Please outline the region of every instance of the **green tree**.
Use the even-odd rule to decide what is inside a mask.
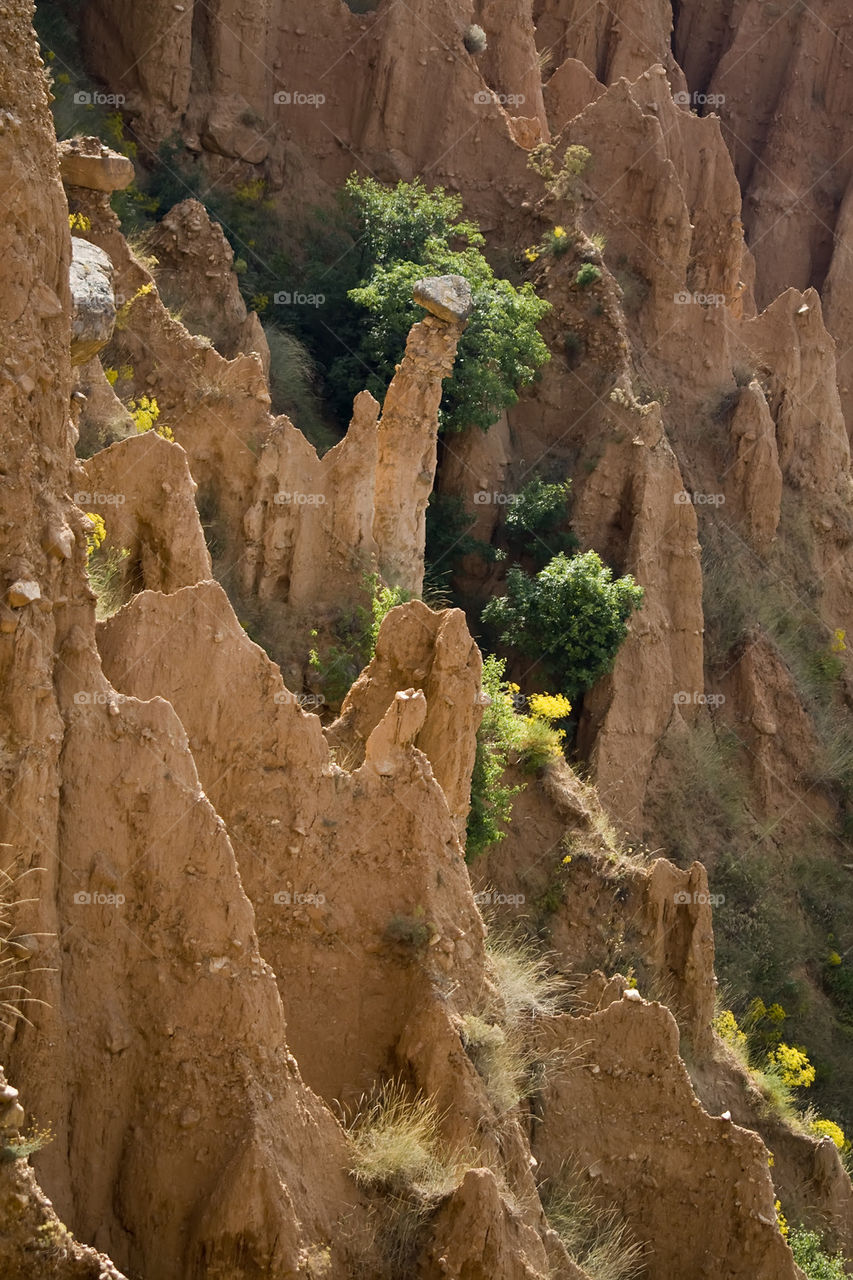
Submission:
[[[439,188],[429,192],[419,181],[390,188],[353,175],[345,187],[359,230],[357,249],[363,277],[347,294],[357,313],[343,318],[348,351],[333,362],[328,375],[342,408],[351,404],[354,395],[365,386],[381,400],[403,354],[409,329],[423,314],[412,298],[413,284],[426,275],[460,274],[468,280],[475,298],[475,310],[460,341],[453,375],[447,380],[440,410],[441,427],[453,431],[474,423],[486,431],[518,397],[518,390],[532,381],[538,368],[550,357],[537,327],[551,305],[538,298],[529,282],[518,288],[495,275],[481,250],[485,240],[474,223],[462,220],[462,199]]]
[[[538,657],[561,691],[573,701],[611,668],[620,645],[627,634],[626,620],[643,602],[643,589],[628,575],[613,581],[612,572],[594,551],[570,557],[560,553],[533,577],[516,565],[508,572],[506,596],[492,598],[483,611],[483,620],[497,628],[503,644],[531,657]]]
[[[567,522],[571,482],[548,483],[540,476],[534,476],[524,487],[507,510],[505,529],[509,541],[534,559],[538,567],[543,567],[555,554],[574,551],[577,546],[577,538],[561,527]]]

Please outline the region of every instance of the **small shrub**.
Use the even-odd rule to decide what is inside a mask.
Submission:
[[[533,716],[519,718],[523,721],[517,747],[520,762],[526,771],[533,773],[558,759],[563,758],[563,741],[565,737],[565,729],[556,729],[544,718]]]
[[[573,241],[562,225],[558,225],[546,233],[543,243],[543,251],[555,256],[561,256],[571,248]]]
[[[106,537],[106,527],[104,519],[100,514],[87,512],[86,517],[92,524],[93,528],[87,534],[87,560],[91,557],[94,552],[99,549]]]
[[[98,548],[89,555],[86,567],[90,585],[96,597],[95,616],[99,622],[115,614],[125,602],[125,563],[130,553],[127,548]]]
[[[591,263],[585,263],[579,268],[574,281],[579,288],[586,288],[598,282],[602,277],[602,272],[598,267]]]
[[[529,656],[542,658],[544,668],[572,701],[612,668],[618,649],[627,634],[627,619],[642,603],[643,591],[628,574],[614,582],[612,572],[593,551],[569,558],[564,554],[557,555],[533,578],[516,565],[508,572],[506,596],[493,598],[483,610],[482,619],[496,627],[502,642]]]
[[[388,1081],[372,1098],[363,1098],[347,1129],[353,1149],[353,1176],[361,1185],[396,1195],[405,1195],[415,1191],[428,1196],[451,1189],[458,1172],[451,1155],[442,1148],[439,1135],[439,1115],[434,1102],[419,1093],[412,1096],[400,1081]]]
[[[468,53],[474,55],[484,52],[487,48],[487,39],[485,31],[479,25],[471,24],[466,30],[463,37],[464,46]]]
[[[499,1115],[504,1115],[515,1107],[526,1091],[525,1085],[529,1064],[520,1048],[520,1041],[497,1023],[470,1012],[463,1018],[461,1035],[464,1048],[482,1079],[489,1099]]]
[[[535,476],[523,486],[507,510],[505,529],[507,537],[519,550],[529,555],[541,567],[557,553],[573,551],[577,546],[577,538],[560,527],[568,521],[571,481],[548,483],[540,476]]]
[[[126,329],[129,321],[131,312],[135,304],[141,299],[147,296],[153,292],[154,286],[152,282],[148,282],[139,287],[135,293],[116,313],[115,328],[119,331]]]
[[[632,1239],[630,1231],[614,1207],[603,1208],[583,1185],[578,1175],[562,1171],[557,1180],[540,1188],[543,1209],[549,1224],[559,1237],[573,1262],[592,1280],[633,1280],[643,1271],[644,1247]]]
[[[411,593],[400,586],[388,587],[381,583],[378,574],[374,574],[365,576],[364,585],[371,593],[371,602],[369,614],[364,610],[359,611],[365,624],[365,638],[368,661],[373,657],[382,623],[389,612],[394,608],[411,600]]]
[[[413,916],[401,915],[395,915],[389,922],[385,930],[385,936],[386,940],[400,944],[414,950],[423,950],[429,945],[434,933],[433,926],[426,920],[422,908],[418,908]]]
[[[561,1010],[566,991],[566,984],[563,978],[552,971],[546,959],[537,953],[531,943],[519,936],[489,932],[486,942],[486,949],[489,972],[500,998],[504,1021],[508,1027],[516,1027],[528,1018],[552,1016]]]
[[[713,1028],[723,1041],[739,1054],[746,1051],[747,1043],[747,1035],[739,1026],[732,1010],[723,1010],[716,1015],[713,1021]]]
[[[569,145],[563,154],[562,159],[558,159],[555,144],[541,143],[530,152],[528,158],[528,166],[544,179],[550,197],[573,206],[580,194],[580,179],[591,159],[591,152],[580,144]]]
[[[849,1274],[841,1251],[832,1256],[824,1250],[821,1237],[818,1233],[800,1226],[789,1229],[787,1239],[796,1263],[804,1273],[808,1280],[846,1280]]]
[[[26,1134],[10,1138],[0,1146],[0,1162],[7,1163],[25,1159],[39,1151],[52,1141],[54,1136],[49,1126],[40,1126],[34,1123]]]
[[[484,850],[505,838],[505,827],[511,816],[513,798],[521,788],[504,785],[501,780],[509,762],[510,752],[518,746],[520,726],[514,708],[512,691],[504,678],[506,661],[490,655],[483,660],[482,689],[491,703],[486,707],[478,734],[471,789],[471,802],[467,824],[466,859],[470,861]]]

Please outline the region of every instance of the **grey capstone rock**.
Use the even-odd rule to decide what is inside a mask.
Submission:
[[[112,281],[113,277],[113,264],[105,252],[89,242],[78,237],[72,237],[72,260],[70,270],[70,285],[73,305],[72,322],[71,361],[73,365],[85,364],[107,345],[112,336],[115,324],[116,312]]]
[[[466,278],[458,275],[424,278],[414,284],[413,295],[414,301],[432,314],[449,323],[459,323],[467,321],[473,310],[473,299],[470,286]]]

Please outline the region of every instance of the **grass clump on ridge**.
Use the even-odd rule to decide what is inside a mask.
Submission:
[[[565,1166],[556,1179],[543,1185],[539,1191],[548,1223],[559,1237],[570,1257],[593,1280],[635,1280],[643,1271],[645,1247],[633,1239],[631,1232],[614,1207],[602,1208],[591,1194],[581,1184],[579,1175],[566,1171]]]

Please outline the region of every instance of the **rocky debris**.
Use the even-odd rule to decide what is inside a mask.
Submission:
[[[443,790],[460,837],[464,841],[475,752],[475,740],[483,710],[478,698],[483,667],[479,650],[469,633],[464,614],[458,609],[435,612],[417,600],[393,609],[382,622],[372,661],[351,688],[343,704],[340,716],[327,732],[330,744],[360,760],[366,742],[382,719],[399,689],[412,687],[422,690],[426,698],[426,716],[413,742],[429,759],[435,776]]]
[[[369,736],[365,748],[365,764],[382,777],[392,777],[406,766],[405,749],[411,745],[423,726],[426,715],[426,701],[421,690],[409,689],[397,692],[382,719]]]
[[[560,1016],[541,1029],[539,1052],[563,1053],[573,1068],[545,1083],[532,1145],[542,1179],[556,1179],[565,1163],[581,1171],[584,1182],[603,1202],[617,1205],[636,1239],[646,1245],[656,1277],[729,1277],[733,1280],[795,1280],[798,1272],[777,1225],[767,1150],[757,1135],[725,1119],[708,1116],[697,1100],[678,1052],[678,1031],[671,1013],[662,1005],[624,998],[587,1017]],[[703,1223],[698,1234],[689,1224]]]
[[[124,559],[122,576],[126,583],[133,582],[135,590],[150,589],[168,593],[212,577],[211,563],[194,500],[195,489],[184,450],[151,430],[105,448],[81,465],[80,490],[73,496],[86,511],[101,515],[107,528],[104,546],[122,554]]]
[[[18,579],[9,586],[6,592],[6,603],[10,608],[19,609],[35,603],[41,599],[41,589],[36,581],[24,579]]]
[[[265,370],[269,370],[269,348],[257,315],[247,311],[234,270],[234,253],[219,224],[212,221],[202,204],[190,198],[174,206],[152,230],[146,241],[146,250],[156,258],[154,273],[160,294],[166,306],[179,311],[186,327],[209,337],[218,351],[228,359],[254,350],[260,354]]]
[[[135,174],[133,163],[128,157],[111,149],[98,138],[89,136],[70,139],[59,143],[60,176],[65,185],[85,188],[106,193],[124,189],[133,181]]]
[[[464,277],[455,275],[421,279],[414,285],[413,294],[414,301],[432,314],[450,324],[466,322],[474,310],[474,304],[469,283]]]
[[[248,104],[218,102],[216,106],[207,117],[200,132],[202,147],[225,157],[244,161],[257,166],[265,160],[269,152],[269,143],[264,134],[254,127],[243,123],[243,116],[249,113]]]
[[[116,318],[116,310],[112,284],[113,273],[112,264],[107,254],[93,244],[78,237],[72,237],[72,256],[70,272],[70,285],[73,305],[71,359],[73,365],[84,365],[106,346],[112,336]]]

